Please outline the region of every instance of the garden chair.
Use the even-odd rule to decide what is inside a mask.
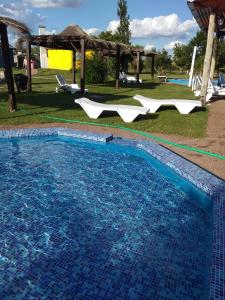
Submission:
[[[58,82],[58,86],[56,88],[56,93],[58,93],[60,89],[61,89],[65,91],[69,92],[73,94],[77,92],[80,92],[81,90],[78,84],[67,84],[63,75],[59,74],[55,76],[57,77],[56,78]],[[86,90],[85,88],[85,92],[88,92],[87,88]]]
[[[125,83],[125,82],[128,83],[136,83],[137,81],[137,79],[133,76],[129,76],[124,72],[120,72],[119,77],[120,80]],[[143,80],[139,79],[139,83],[142,83],[142,81]]]

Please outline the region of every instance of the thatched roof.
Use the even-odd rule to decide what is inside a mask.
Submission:
[[[24,24],[13,19],[6,17],[4,17],[0,16],[0,23],[2,23],[6,25],[6,26],[10,26],[20,33],[26,35],[30,35],[30,29]]]
[[[201,29],[201,30],[206,31],[208,30],[210,13],[215,12],[217,16],[216,21],[217,25],[216,26],[216,30],[217,36],[225,36],[225,0],[188,0],[188,2],[187,3],[196,21]]]
[[[77,50],[81,50],[81,45],[80,43],[82,39],[85,41],[85,45],[86,49],[92,50],[96,50],[105,51],[105,55],[110,56],[116,56],[116,52],[118,47],[120,48],[120,54],[125,55],[131,54],[135,56],[140,51],[141,55],[152,56],[156,55],[156,53],[150,52],[146,52],[142,49],[135,48],[128,45],[122,43],[118,43],[95,38],[89,35],[82,29],[78,25],[72,24],[65,28],[60,34],[54,35],[39,35],[31,36],[30,40],[32,45],[34,45],[52,49]]]
[[[77,25],[76,24],[72,24],[68,26],[60,33],[60,35],[65,36],[75,36],[86,37],[89,35],[86,32]]]
[[[106,51],[109,54],[106,56],[115,56],[118,46],[120,49],[120,54],[130,54],[135,56],[138,51],[141,55],[152,56],[156,55],[156,53],[150,52],[146,52],[142,49],[137,48],[121,43],[117,43],[91,37],[87,34],[83,35],[78,34],[70,35],[64,35],[65,31],[64,30],[61,34],[57,35],[39,35],[31,36],[30,39],[31,44],[34,45],[52,49],[75,50],[73,49],[80,50],[82,45],[80,45],[81,39],[84,39],[86,49]],[[66,29],[66,33],[72,33],[71,31],[67,30]]]

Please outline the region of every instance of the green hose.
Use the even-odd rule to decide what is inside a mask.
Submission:
[[[225,160],[225,156],[220,155],[218,154],[192,147],[173,142],[171,142],[165,139],[157,137],[148,133],[143,132],[138,130],[132,129],[118,125],[100,123],[92,122],[87,122],[76,120],[71,120],[57,117],[45,116],[40,116],[43,118],[47,118],[53,120],[62,122],[67,123],[77,123],[85,125],[90,125],[103,127],[116,128],[131,132],[146,137],[150,138],[159,142],[160,142],[179,148],[184,149],[206,155],[218,158],[218,159]]]

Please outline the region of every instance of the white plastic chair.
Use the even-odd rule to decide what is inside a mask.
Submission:
[[[142,107],[138,106],[122,105],[104,104],[92,101],[87,98],[82,97],[84,98],[75,99],[75,103],[79,104],[90,118],[96,119],[100,116],[103,111],[115,111],[119,114],[123,121],[128,123],[134,121],[135,118],[140,114],[145,115],[148,113],[149,109]]]
[[[154,113],[158,110],[160,106],[165,105],[172,105],[176,107],[178,111],[182,114],[188,114],[196,107],[200,107],[202,106],[200,101],[193,100],[179,99],[163,99],[157,100],[159,99],[154,99],[146,97],[139,95],[135,95],[133,98],[141,103],[145,108],[149,109],[149,113]]]
[[[78,84],[67,84],[63,75],[59,74],[55,76],[57,77],[56,78],[58,82],[58,86],[56,88],[56,93],[58,93],[60,89],[61,89],[65,91],[69,92],[73,94],[77,92],[80,92],[81,90]],[[87,88],[86,90],[85,88],[85,92],[88,92]]]
[[[120,72],[119,77],[120,80],[124,82],[131,83],[136,83],[137,81],[137,80],[134,76],[130,76],[126,74],[124,73],[126,72]],[[142,83],[142,81],[143,80],[139,79],[139,83]]]

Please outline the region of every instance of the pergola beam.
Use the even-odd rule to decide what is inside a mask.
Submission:
[[[86,47],[85,42],[84,38],[83,40],[82,38],[80,42],[81,52],[81,66],[80,79],[81,93],[82,97],[85,93],[85,77],[86,61],[86,56],[85,54],[86,50],[85,45]]]
[[[116,59],[116,89],[120,88],[119,87],[119,82],[120,66],[120,47],[118,44],[117,48]]]
[[[154,71],[155,59],[155,55],[152,55],[152,63],[151,67],[152,65],[151,72],[151,76],[153,80],[154,78]]]
[[[32,85],[31,70],[31,45],[29,40],[26,40],[26,44],[27,48],[26,47],[27,68],[28,84],[28,91],[32,91]]]
[[[214,34],[216,23],[216,14],[213,12],[210,14],[208,31],[207,44],[205,58],[204,60],[203,75],[201,90],[201,101],[203,106],[207,105],[206,104],[206,99],[208,84],[209,77],[210,75],[210,71],[212,56],[213,48]]]
[[[73,71],[72,69],[73,75],[73,82],[75,85],[76,81],[76,52],[77,51],[73,50]]]
[[[137,54],[136,65],[136,83],[139,83],[140,67],[140,53],[138,50]]]
[[[15,95],[14,84],[12,68],[10,59],[9,46],[7,31],[7,26],[4,24],[0,22],[0,33],[1,37],[2,51],[4,63],[6,79],[7,83],[9,97],[8,95],[8,103],[9,111],[12,112],[16,111],[17,110],[16,99]]]
[[[216,55],[218,42],[217,37],[214,37],[213,45],[212,56],[211,63],[210,74],[210,78],[212,78],[213,79],[215,71],[216,61]]]

